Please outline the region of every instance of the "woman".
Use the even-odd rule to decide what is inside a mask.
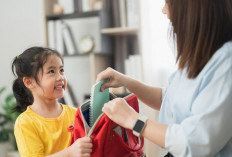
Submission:
[[[169,152],[168,156],[186,157],[196,156],[201,157],[205,156],[224,157],[232,156],[232,73],[232,0],[166,0],[163,12],[170,19],[172,35],[175,42],[177,54],[176,59],[178,66],[178,70],[170,76],[168,86],[164,88],[153,87],[146,85],[109,68],[99,74],[98,75],[96,82],[109,77],[110,81],[102,86],[101,90],[110,87],[117,87],[124,86],[131,92],[136,94],[140,100],[150,107],[160,111],[159,122],[155,122],[140,115],[130,108],[122,98],[115,99],[104,105],[102,110],[111,119],[120,125],[127,128],[132,129],[135,135],[142,136],[164,148]]]

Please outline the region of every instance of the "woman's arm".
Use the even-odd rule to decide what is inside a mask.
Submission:
[[[159,110],[160,110],[161,105],[162,101],[162,90],[161,88],[149,86],[131,78],[127,77],[125,82],[125,86],[129,91],[133,93],[144,103],[148,106],[154,109]]]
[[[161,106],[162,96],[162,89],[160,88],[152,87],[144,84],[121,73],[118,72],[111,68],[107,68],[107,69],[98,74],[96,82],[106,78],[109,78],[110,80],[109,82],[104,84],[101,89],[104,90],[105,88],[114,87],[119,87],[123,86],[127,88],[130,92],[134,93],[137,97],[147,105],[154,109],[159,110]]]
[[[163,148],[165,148],[165,137],[168,126],[168,125],[161,124],[154,121],[148,119],[145,127],[142,133],[140,134],[147,139]]]
[[[123,98],[117,98],[105,104],[102,110],[109,118],[119,125],[132,130],[133,127],[135,123],[139,117],[139,113],[138,113],[131,108],[126,102]],[[151,141],[164,148],[165,146],[165,138],[167,127],[167,125],[160,124],[156,122],[149,120],[148,120],[142,133],[142,137],[143,136]]]

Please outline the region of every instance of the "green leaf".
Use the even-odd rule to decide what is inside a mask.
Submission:
[[[5,91],[6,87],[2,87],[1,89],[0,87],[0,94],[1,94]]]
[[[5,106],[4,104],[3,108],[7,117],[11,119],[13,121],[15,121],[17,118],[19,114],[19,113],[16,112],[12,113],[12,109],[17,106],[15,98],[13,94],[10,94],[6,96],[5,101]]]
[[[10,122],[10,119],[5,115],[1,113],[0,114],[0,129],[1,131],[3,127],[9,122]]]
[[[17,105],[16,102],[14,95],[11,93],[7,95],[6,96],[4,100],[5,100],[4,102],[0,102],[0,107],[2,107],[4,112],[5,113],[0,113],[0,142],[12,141],[10,140],[13,139],[14,146],[15,145],[14,130],[14,125],[15,121],[19,115],[20,114],[16,112],[12,113],[12,109]],[[5,87],[1,87],[0,90],[0,96],[1,96],[3,92],[4,92],[6,88]],[[18,148],[16,147],[15,147],[16,149]]]
[[[0,142],[4,142],[9,140],[10,138],[8,131],[9,130],[2,130],[0,133]]]

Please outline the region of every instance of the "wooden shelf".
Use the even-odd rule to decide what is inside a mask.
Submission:
[[[91,52],[87,53],[78,53],[70,55],[68,54],[63,54],[63,57],[69,57],[82,56],[94,55],[105,56],[112,56],[112,53],[108,53],[98,52]]]
[[[75,13],[70,14],[66,14],[54,15],[56,14],[51,15],[47,15],[46,18],[48,20],[54,20],[65,19],[80,18],[84,18],[89,17],[98,16],[104,11],[87,11],[89,12]]]
[[[139,28],[134,28],[120,27],[117,27],[113,28],[105,28],[101,30],[102,35],[103,34],[110,35],[134,35],[138,34],[139,30]]]

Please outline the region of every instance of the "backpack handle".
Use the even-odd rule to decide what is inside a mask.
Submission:
[[[136,149],[130,148],[125,140],[123,140],[123,143],[122,141],[124,147],[128,150],[134,152],[136,152],[142,149],[144,145],[144,138],[142,137],[137,137],[140,142],[141,140],[140,146],[137,148]],[[127,131],[126,130],[128,129],[123,128],[124,131],[125,129],[124,133],[125,131],[124,136],[124,137],[129,135],[127,135]],[[133,136],[136,136],[131,134],[132,135],[131,139]]]
[[[111,121],[111,126],[114,136],[117,136],[118,138],[121,142],[120,142],[125,149],[131,152],[136,152],[142,149],[144,145],[144,137],[138,137],[134,135],[133,134],[131,130],[124,128]],[[123,135],[119,135],[113,128],[117,127],[118,125],[121,128],[122,134]],[[130,146],[129,142],[135,143],[137,144],[134,145],[137,147],[133,148],[129,147]],[[137,143],[134,141],[142,141],[140,142],[142,143],[138,142]],[[112,134],[111,135],[112,137]]]

